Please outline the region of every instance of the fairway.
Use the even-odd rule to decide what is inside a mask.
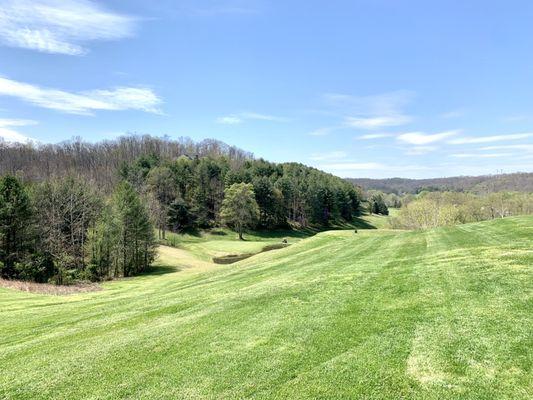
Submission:
[[[153,273],[103,284],[103,291],[63,296],[50,296],[0,289],[0,399],[9,399],[358,399],[529,399],[533,392],[533,357],[532,316],[533,216],[509,218],[424,231],[360,230],[329,231],[296,241],[290,247],[257,255],[236,264],[221,266],[208,261],[214,253],[239,251],[238,242],[222,240],[199,245],[192,239],[180,249],[164,247]],[[243,252],[259,250],[257,243],[250,243]],[[208,256],[199,254],[208,248]]]

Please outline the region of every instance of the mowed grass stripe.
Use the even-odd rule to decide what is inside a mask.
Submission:
[[[323,233],[282,250],[261,254],[236,264],[207,270],[171,272],[108,283],[105,291],[62,297],[43,296],[0,289],[0,398],[40,399],[117,398],[421,398],[526,398],[531,388],[531,252],[531,216],[420,232],[367,231],[356,234],[350,231]]]

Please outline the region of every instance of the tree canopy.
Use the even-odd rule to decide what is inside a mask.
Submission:
[[[253,226],[259,218],[259,208],[256,202],[252,184],[240,183],[235,183],[225,190],[225,197],[223,201],[220,216],[222,221],[227,225],[234,228],[237,232],[240,240],[243,240],[243,231],[245,228]]]

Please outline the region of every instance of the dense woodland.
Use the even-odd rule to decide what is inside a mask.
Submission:
[[[172,159],[183,155],[202,158],[208,156],[214,157],[225,156],[237,163],[252,158],[252,154],[216,140],[210,139],[197,143],[188,138],[173,140],[146,135],[142,136],[128,135],[116,139],[93,143],[84,142],[80,137],[60,144],[9,143],[0,141],[0,176],[7,174],[16,174],[27,181],[37,182],[55,177],[74,176],[83,177],[86,181],[98,182],[98,188],[108,194],[112,192],[120,177],[116,172],[123,164],[128,164],[140,157],[149,155],[164,159]]]
[[[0,216],[0,270],[3,278],[68,283],[80,280],[99,280],[132,275],[145,270],[154,259],[156,239],[154,229],[162,240],[167,230],[179,232],[225,224],[238,230],[240,238],[244,228],[271,229],[314,225],[327,226],[338,221],[351,221],[359,212],[362,193],[353,185],[337,177],[297,163],[278,164],[255,159],[250,154],[216,141],[205,141],[197,145],[187,140],[174,141],[150,137],[130,137],[111,142],[89,144],[77,141],[56,145],[18,145],[1,147]],[[243,214],[238,206],[244,204],[247,208]]]

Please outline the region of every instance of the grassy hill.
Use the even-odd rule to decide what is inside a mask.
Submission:
[[[158,265],[151,274],[104,284],[103,291],[64,296],[49,296],[0,289],[0,398],[5,399],[205,399],[269,398],[280,399],[353,398],[394,399],[527,399],[532,393],[532,313],[533,217],[512,218],[419,232],[379,230],[325,232],[299,241],[288,248],[260,254],[229,266],[213,265],[198,249],[162,247]]]

